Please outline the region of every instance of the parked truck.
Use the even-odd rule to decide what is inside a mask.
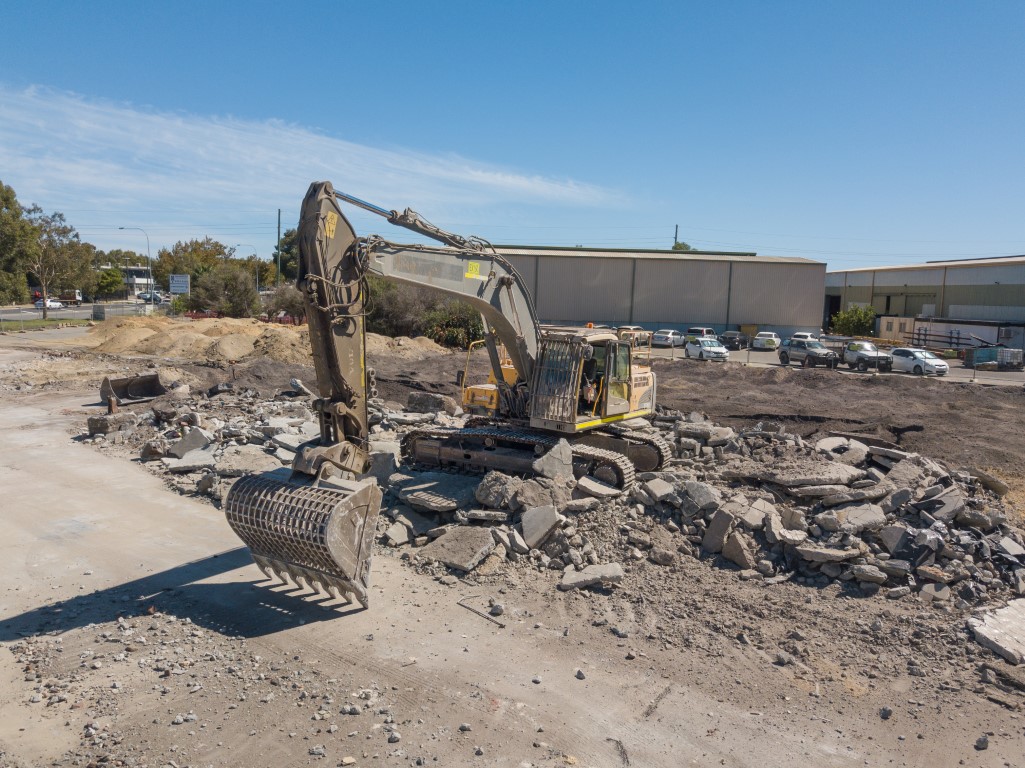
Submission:
[[[59,301],[66,306],[80,306],[84,300],[80,289],[62,291],[59,296]]]
[[[844,354],[844,361],[851,370],[856,368],[860,371],[865,371],[869,368],[876,368],[882,372],[892,371],[893,359],[890,354],[880,351],[873,343],[865,341],[851,341],[846,344]]]

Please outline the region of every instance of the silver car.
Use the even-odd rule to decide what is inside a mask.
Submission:
[[[651,342],[653,346],[668,346],[675,347],[683,345],[685,341],[685,337],[679,331],[668,329],[660,329],[655,332],[652,337]]]
[[[916,375],[933,374],[940,376],[946,375],[949,371],[949,366],[944,360],[928,350],[913,348],[899,348],[892,350],[893,370],[912,373]]]

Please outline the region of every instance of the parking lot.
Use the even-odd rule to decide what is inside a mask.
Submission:
[[[950,372],[944,377],[931,376],[927,378],[958,383],[972,383],[1003,386],[1025,386],[1025,371],[977,371],[971,368],[964,368],[960,360],[950,360]],[[756,367],[783,367],[778,358],[776,350],[758,350],[746,349],[730,352],[730,363]],[[836,375],[898,377],[913,377],[913,374],[898,372],[879,372],[872,370],[865,372],[850,370],[845,364],[834,370],[819,367],[805,370],[811,375]],[[694,365],[717,364],[711,361],[702,361],[685,358],[682,347],[671,348],[665,347],[651,347],[650,354],[653,359],[676,359]],[[650,353],[646,346],[640,353],[644,357]]]

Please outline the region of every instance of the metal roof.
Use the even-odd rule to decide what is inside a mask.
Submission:
[[[1014,256],[974,258],[970,259],[929,261],[916,264],[899,265],[879,267],[867,267],[843,270],[830,271],[829,274],[877,272],[905,270],[937,269],[948,267],[962,267],[969,268],[983,266],[996,266],[1019,265],[1025,264],[1025,255],[1018,255]]]
[[[811,265],[824,265],[823,262],[799,257],[759,256],[753,252],[695,251],[687,251],[651,249],[605,248],[517,245],[502,244],[493,246],[501,255],[523,256],[579,257],[584,258],[629,258],[658,260],[699,261],[751,262],[762,263],[787,263]]]

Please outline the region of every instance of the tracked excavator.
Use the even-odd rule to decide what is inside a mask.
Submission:
[[[630,486],[637,471],[659,470],[671,456],[669,446],[660,437],[632,430],[630,420],[651,414],[655,408],[656,375],[631,356],[631,347],[608,329],[541,326],[524,282],[511,263],[484,240],[442,231],[409,208],[399,214],[335,190],[329,182],[314,182],[303,202],[298,230],[299,264],[297,286],[305,299],[319,395],[315,402],[321,436],[300,448],[290,470],[248,476],[236,482],[225,499],[226,519],[268,577],[277,577],[368,605],[370,556],[382,492],[373,479],[359,479],[371,465],[367,399],[375,394],[375,377],[366,360],[365,326],[369,275],[433,290],[471,305],[482,314],[491,371],[487,382],[464,387],[463,408],[472,415],[463,428],[421,428],[406,434],[401,448],[407,463],[478,473],[493,470],[529,476],[535,461],[564,437],[571,445],[573,473],[619,488]],[[340,207],[342,202],[367,210],[442,245],[400,244],[375,235],[358,237]]]

